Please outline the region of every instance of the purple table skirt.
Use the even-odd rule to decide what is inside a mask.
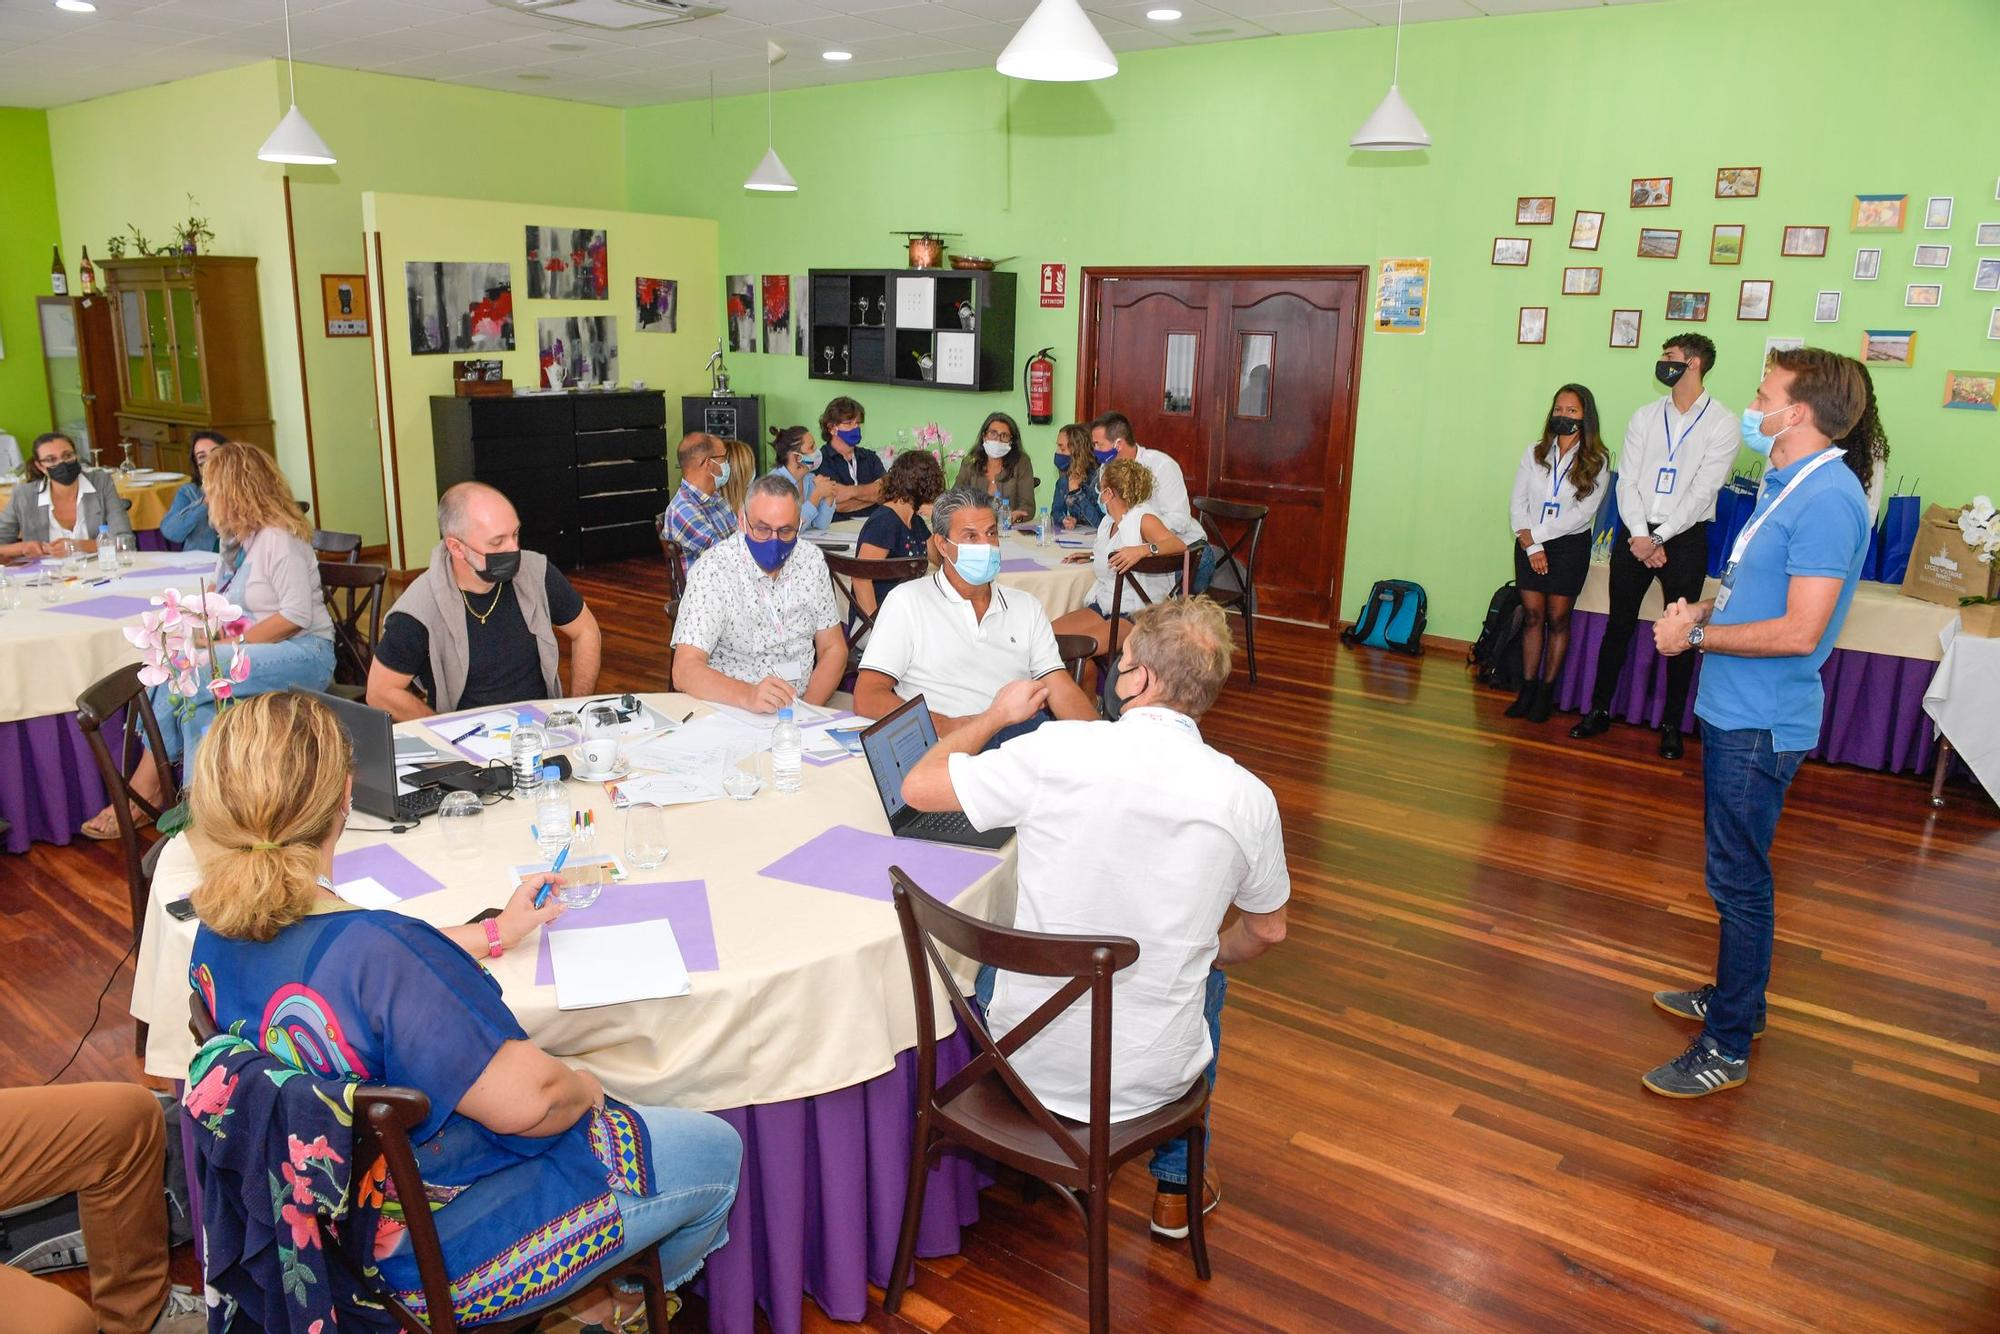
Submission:
[[[1809,758],[1885,771],[1929,773],[1935,762],[1936,744],[1932,724],[1923,707],[1923,696],[1938,666],[1935,662],[1835,648],[1821,670],[1825,701],[1820,745]],[[1655,652],[1649,624],[1642,621],[1632,639],[1632,650],[1613,695],[1611,715],[1632,724],[1660,727],[1665,705],[1667,661]],[[1570,649],[1556,691],[1556,703],[1564,710],[1580,712],[1586,708],[1608,619],[1604,613],[1577,611],[1572,613]],[[1681,727],[1693,731],[1700,667],[1697,661],[1695,682]]]
[[[23,854],[34,841],[66,845],[79,836],[79,826],[103,809],[108,800],[97,764],[72,712],[0,724],[0,817],[10,822],[5,851]],[[107,741],[118,735],[116,719],[107,732]]]
[[[178,550],[177,546],[166,541],[158,529],[135,530],[135,544],[138,551],[163,552]]]

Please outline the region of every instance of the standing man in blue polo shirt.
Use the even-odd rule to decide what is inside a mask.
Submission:
[[[1865,443],[1846,449],[1832,443],[1850,433],[1866,404],[1867,388],[1859,363],[1821,348],[1776,351],[1741,426],[1745,444],[1771,458],[1757,507],[1732,549],[1722,586],[1713,602],[1676,601],[1654,625],[1660,654],[1706,653],[1695,707],[1702,739],[1707,886],[1719,912],[1720,936],[1714,982],[1689,991],[1655,993],[1656,1006],[1705,1026],[1681,1056],[1642,1077],[1647,1089],[1667,1097],[1699,1097],[1745,1083],[1752,1040],[1762,1032],[1774,937],[1774,888],[1769,853],[1789,785],[1805,755],[1818,743],[1824,704],[1820,672],[1847,615],[1869,539],[1870,515],[1863,488],[1873,461]]]

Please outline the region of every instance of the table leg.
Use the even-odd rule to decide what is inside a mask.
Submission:
[[[1953,752],[1953,748],[1948,738],[1941,733],[1938,738],[1938,745],[1930,796],[1930,804],[1936,809],[1944,806],[1943,788]]]

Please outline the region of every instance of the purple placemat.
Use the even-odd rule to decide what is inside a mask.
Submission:
[[[760,871],[762,876],[888,902],[892,897],[888,869],[897,865],[928,892],[948,902],[998,865],[999,859],[986,854],[915,839],[903,839],[836,825]]]
[[[131,619],[152,609],[152,602],[147,598],[127,595],[107,594],[76,601],[47,607],[52,612],[106,619]]]
[[[1040,572],[1048,567],[1035,558],[1007,558],[1000,563],[999,572],[1009,573]]]
[[[372,878],[399,899],[408,899],[444,888],[443,884],[392,847],[382,844],[335,854],[333,861],[333,878],[337,887],[365,877]]]
[[[193,564],[162,565],[149,568],[136,568],[122,572],[117,577],[121,579],[135,579],[168,576],[199,575],[214,575],[216,571],[216,563],[212,561],[205,563]]]
[[[568,911],[542,929],[537,958],[535,981],[537,985],[553,985],[554,979],[549,935],[551,931],[624,925],[666,919],[672,926],[688,972],[716,971],[719,964],[704,880],[692,881],[607,885],[596,902],[586,909]]]

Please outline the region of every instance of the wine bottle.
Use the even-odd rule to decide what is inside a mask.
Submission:
[[[68,295],[67,274],[61,257],[59,244],[53,248],[53,262],[51,274],[51,287],[54,294],[59,296]]]
[[[88,254],[87,246],[83,246],[79,271],[79,293],[85,295],[93,294],[97,291],[95,270]]]

